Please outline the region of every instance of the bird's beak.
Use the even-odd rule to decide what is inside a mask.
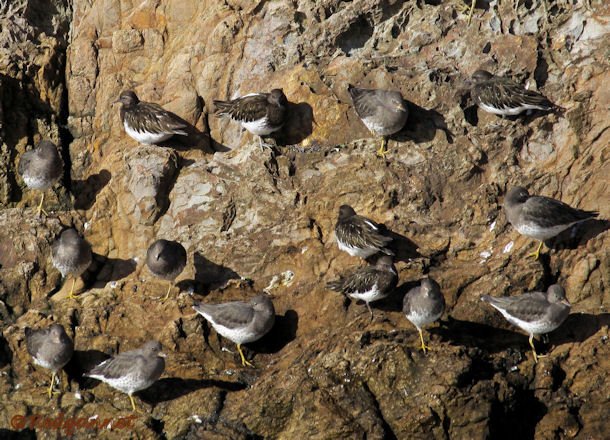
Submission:
[[[569,307],[571,307],[571,305],[567,299],[565,299],[561,301],[561,303]]]
[[[168,357],[167,356],[165,353],[161,352],[157,354],[159,355],[157,356],[164,358]]]
[[[407,110],[405,103],[399,103],[396,105],[396,109],[402,111],[402,112],[406,112]]]
[[[120,102],[120,98],[112,102],[112,106],[113,105]]]

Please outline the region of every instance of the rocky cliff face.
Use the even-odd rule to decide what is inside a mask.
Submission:
[[[8,429],[15,414],[117,417],[129,414],[128,398],[81,376],[104,354],[130,349],[151,338],[159,338],[169,355],[165,377],[141,395],[145,411],[135,420],[133,437],[152,438],[609,438],[609,349],[610,261],[607,222],[599,221],[564,233],[539,262],[525,258],[535,245],[508,225],[500,207],[507,187],[518,184],[610,218],[608,48],[610,7],[604,3],[500,2],[478,4],[470,25],[458,2],[342,1],[61,1],[20,0],[0,7],[2,15],[0,214],[0,307],[3,333],[0,343],[0,427]],[[338,250],[332,234],[339,205],[346,203],[398,233],[400,284],[394,296],[376,305],[376,318],[369,324],[367,309],[323,288],[339,272],[362,263]],[[266,288],[273,294],[278,318],[272,333],[250,347],[257,369],[245,369],[192,310],[193,299],[215,302],[250,297]],[[481,295],[513,295],[555,283],[565,287],[574,312],[541,348],[549,355],[534,365],[526,338],[478,300]],[[475,110],[461,86],[480,67],[527,82],[567,109],[563,117],[553,115],[509,121]],[[233,123],[212,116],[212,100],[281,87],[291,102],[289,123],[277,138],[278,152],[260,151],[257,140]],[[391,140],[387,162],[374,156],[375,143],[355,114],[346,90],[348,84],[401,90],[411,112],[406,127]],[[144,100],[157,102],[192,124],[188,137],[160,147],[139,145],[124,134],[114,99],[130,87]],[[70,390],[50,402],[42,390],[48,374],[32,364],[25,349],[23,327],[60,321],[75,339],[76,354],[67,368]],[[48,195],[50,216],[39,220],[35,214],[35,194],[25,188],[14,167],[25,147],[45,137],[60,143],[67,165],[64,185]],[[439,282],[449,306],[441,324],[429,329],[432,349],[426,356],[418,350],[418,334],[400,311],[402,295],[426,273]],[[82,298],[68,301],[59,274],[49,262],[50,244],[65,225],[75,225],[93,246],[94,263],[78,284]],[[171,302],[159,302],[167,287],[144,268],[145,249],[157,238],[179,240],[190,257]],[[57,432],[41,430],[28,435],[51,439]],[[81,429],[76,436],[91,437],[95,434]]]

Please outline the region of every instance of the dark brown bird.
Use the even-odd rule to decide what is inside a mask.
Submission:
[[[558,200],[543,196],[531,196],[524,187],[513,187],[506,195],[503,207],[507,219],[520,234],[541,241],[536,251],[528,256],[538,259],[543,243],[575,224],[597,217],[599,212],[576,209]]]
[[[472,75],[471,82],[471,96],[477,105],[482,109],[487,112],[502,116],[506,116],[517,115],[525,111],[535,110],[550,111],[562,111],[562,108],[554,104],[541,94],[533,91],[528,90],[522,85],[508,78],[493,75],[489,72],[484,70],[478,70]]]
[[[357,256],[365,259],[379,252],[389,255],[395,255],[387,246],[392,241],[391,237],[384,235],[379,224],[365,217],[356,214],[355,210],[350,205],[342,205],[339,209],[338,219],[335,228],[335,233],[339,249],[344,251],[353,256]]]
[[[159,342],[154,340],[146,343],[140,348],[130,351],[124,352],[104,361],[88,372],[85,376],[99,380],[124,393],[128,394],[132,407],[133,411],[137,411],[135,403],[132,395],[137,392],[148,388],[156,382],[162,374],[165,368],[165,359],[166,355],[162,352],[162,347]]]
[[[43,212],[47,215],[43,208],[43,203],[46,190],[52,187],[55,182],[59,180],[63,173],[63,161],[59,153],[55,144],[47,140],[43,140],[33,149],[22,154],[18,166],[18,171],[28,188],[41,191],[42,193],[37,212],[39,216]]]
[[[371,321],[373,318],[373,312],[369,303],[385,298],[395,290],[398,280],[398,275],[391,256],[383,255],[377,259],[376,264],[357,268],[340,275],[339,279],[332,281],[327,284],[327,288],[344,294],[355,299],[364,301],[370,313]]]
[[[51,382],[48,391],[49,398],[52,396],[55,379],[58,371],[62,369],[70,360],[73,354],[74,348],[74,344],[71,338],[67,334],[63,326],[59,324],[55,323],[46,328],[38,329],[25,328],[26,345],[28,352],[32,357],[35,364],[52,371]]]
[[[121,102],[120,116],[127,134],[138,142],[145,144],[157,144],[167,140],[175,135],[180,135],[187,136],[187,125],[178,117],[174,114],[164,109],[159,104],[140,101],[137,96],[133,91],[129,90],[121,93],[119,98],[116,102]]]
[[[223,101],[215,100],[216,115],[228,117],[233,120],[240,122],[243,128],[255,135],[259,136],[260,145],[262,149],[264,145],[262,138],[282,128],[286,118],[287,99],[282,89],[274,89],[267,93],[256,93],[250,94],[228,101]]]
[[[64,278],[71,274],[73,278],[73,283],[68,298],[77,298],[74,294],[75,279],[84,273],[91,263],[92,259],[92,253],[90,244],[85,239],[81,238],[75,229],[67,229],[61,233],[60,237],[55,241],[51,248],[51,254],[53,266],[60,271]]]
[[[163,301],[167,300],[169,296],[173,282],[185,268],[187,260],[187,254],[185,249],[179,242],[159,239],[150,246],[147,251],[146,264],[150,271],[157,277],[170,281],[167,293]]]
[[[366,89],[354,87],[350,84],[348,87],[348,91],[351,97],[355,111],[368,129],[374,134],[382,138],[381,146],[377,152],[377,156],[385,157],[386,153],[387,137],[400,131],[404,126],[408,117],[408,107],[400,92],[377,89]]]

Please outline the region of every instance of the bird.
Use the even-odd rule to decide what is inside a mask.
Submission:
[[[528,255],[538,259],[543,243],[575,224],[597,217],[599,213],[595,211],[587,211],[574,208],[558,200],[543,196],[531,196],[525,188],[518,186],[508,191],[504,201],[503,208],[508,221],[521,234],[539,241],[539,245],[536,251]]]
[[[133,394],[149,387],[155,383],[162,374],[165,368],[165,359],[166,355],[162,352],[162,346],[157,340],[150,340],[137,349],[121,353],[102,362],[89,371],[85,376],[99,380],[124,393],[128,394],[132,406],[133,412],[137,411],[135,403],[133,398]]]
[[[445,302],[444,297],[441,292],[439,284],[431,278],[425,278],[421,280],[420,285],[409,290],[403,299],[403,312],[408,320],[416,327],[419,333],[421,344],[421,348],[424,353],[430,348],[424,343],[422,327],[434,322],[440,318],[445,309]]]
[[[343,274],[336,280],[327,283],[327,288],[344,294],[355,299],[364,301],[370,313],[371,321],[373,318],[373,312],[370,306],[370,303],[387,297],[396,288],[398,280],[398,275],[391,256],[385,255],[381,255],[377,260],[375,264],[357,268]]]
[[[164,109],[159,104],[141,101],[132,90],[122,91],[117,101],[122,104],[120,110],[120,117],[126,133],[135,140],[143,144],[157,144],[167,140],[175,135],[188,136],[187,125],[183,120],[176,115]]]
[[[27,351],[32,357],[35,364],[52,371],[51,382],[48,391],[49,399],[52,396],[54,383],[58,371],[62,369],[71,359],[74,351],[74,344],[71,338],[67,334],[63,326],[56,323],[45,328],[37,329],[32,329],[28,327],[24,329]]]
[[[355,210],[350,205],[340,205],[338,219],[335,228],[335,234],[339,249],[345,251],[350,255],[359,257],[365,259],[379,252],[389,255],[394,255],[393,251],[387,248],[392,239],[381,231],[381,226],[372,220],[356,214]]]
[[[548,333],[559,327],[566,319],[570,313],[571,305],[566,298],[565,290],[559,284],[553,284],[544,292],[532,292],[512,297],[492,297],[488,295],[481,296],[481,300],[488,303],[497,310],[511,323],[529,334],[529,343],[533,351],[534,359],[537,364],[539,356],[532,341],[534,336]]]
[[[192,308],[210,323],[217,333],[237,344],[237,348],[241,359],[242,366],[249,366],[253,368],[253,364],[246,360],[241,348],[242,344],[253,342],[261,338],[271,330],[275,321],[275,309],[269,296],[264,293],[253,298],[248,302],[238,301],[215,304],[196,303]]]
[[[377,151],[377,155],[384,158],[387,153],[386,147],[387,143],[387,137],[400,131],[404,126],[408,117],[408,108],[400,92],[387,90],[358,88],[348,84],[348,90],[355,110],[359,117],[370,132],[382,138],[381,146]]]
[[[215,114],[221,117],[227,117],[235,121],[240,122],[242,127],[253,134],[259,136],[259,144],[262,150],[265,145],[262,138],[281,129],[285,123],[288,101],[282,89],[275,88],[268,93],[253,93],[228,101],[214,100]]]
[[[170,241],[163,239],[158,239],[147,249],[146,264],[150,271],[157,277],[170,281],[167,293],[163,301],[167,300],[169,296],[175,278],[179,276],[186,266],[187,256],[185,248],[179,243],[175,241]]]
[[[485,70],[478,70],[473,73],[470,81],[471,89],[471,96],[477,105],[483,110],[490,113],[502,116],[512,116],[517,115],[525,111],[537,110],[548,111],[562,111],[563,109],[550,101],[543,95],[534,91],[528,90],[522,85],[508,78],[496,76]]]
[[[77,298],[74,294],[74,289],[76,278],[80,276],[90,266],[92,259],[92,253],[90,244],[85,239],[81,238],[75,229],[71,228],[63,231],[58,239],[52,244],[51,251],[52,263],[55,268],[59,270],[65,279],[68,275],[73,275],[73,283],[68,298]]]
[[[37,213],[39,217],[42,211],[46,216],[47,214],[43,207],[45,191],[52,187],[55,182],[59,180],[63,173],[63,161],[59,153],[55,144],[47,140],[43,140],[37,144],[35,148],[22,154],[18,166],[18,171],[29,189],[38,190],[42,192],[41,199],[37,209]]]

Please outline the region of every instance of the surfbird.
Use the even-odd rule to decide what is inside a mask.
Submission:
[[[275,310],[272,302],[268,295],[264,294],[255,297],[248,302],[239,301],[216,304],[210,304],[198,303],[193,306],[194,310],[205,318],[219,334],[237,344],[237,348],[240,356],[242,365],[253,367],[253,364],[246,360],[241,348],[242,344],[253,342],[261,338],[271,330],[275,321]]]
[[[335,228],[335,233],[339,249],[344,251],[353,256],[357,256],[365,259],[379,252],[389,255],[395,255],[387,246],[393,239],[383,233],[379,224],[365,217],[356,214],[355,210],[350,205],[342,205],[339,209],[338,219]]]
[[[430,278],[423,278],[420,285],[409,290],[403,300],[403,311],[408,319],[417,329],[419,333],[421,344],[421,349],[425,352],[430,348],[424,343],[422,327],[432,323],[439,319],[443,313],[445,308],[445,301],[437,282]]]
[[[370,313],[371,321],[373,318],[373,312],[370,306],[370,303],[387,297],[396,287],[398,280],[398,275],[391,256],[385,255],[381,255],[374,265],[360,267],[342,274],[338,279],[327,283],[327,288],[344,294],[354,299],[364,301]]]
[[[471,85],[471,96],[477,105],[483,110],[490,113],[502,116],[512,116],[517,115],[525,111],[537,110],[546,111],[560,111],[564,109],[554,104],[541,94],[534,91],[528,90],[522,85],[508,78],[496,76],[485,70],[476,70],[472,76],[470,81]]]
[[[140,101],[135,93],[131,89],[121,93],[119,99],[116,101],[121,103],[120,115],[125,131],[130,137],[143,144],[157,144],[167,140],[175,135],[179,135],[188,136],[187,127],[183,120],[155,103]]]
[[[514,187],[508,191],[503,206],[507,219],[517,230],[521,234],[539,241],[539,245],[536,251],[529,255],[538,260],[543,242],[557,235],[575,224],[597,217],[599,212],[576,209],[558,200],[543,196],[531,196],[524,187]]]
[[[165,369],[165,359],[166,355],[162,352],[162,347],[159,341],[147,341],[141,348],[121,353],[104,361],[84,375],[99,380],[124,393],[128,394],[132,407],[133,411],[137,411],[135,403],[133,398],[133,394],[149,387],[157,381]]]
[[[147,251],[146,264],[150,271],[157,277],[170,281],[167,293],[163,300],[164,301],[168,299],[175,278],[179,276],[186,266],[187,256],[185,248],[179,242],[159,239],[150,246]]]
[[[71,228],[62,232],[60,236],[53,244],[51,248],[51,254],[53,266],[58,269],[64,278],[71,274],[73,278],[72,286],[68,298],[77,298],[74,294],[74,289],[76,278],[80,276],[90,266],[92,259],[92,253],[90,244],[85,239],[81,238],[76,230]]]
[[[352,100],[354,108],[359,117],[370,132],[382,138],[381,145],[377,151],[377,155],[385,158],[386,153],[387,137],[400,131],[404,126],[408,117],[408,107],[400,92],[386,90],[357,88],[349,84],[348,91]]]
[[[25,328],[25,334],[27,350],[32,357],[35,364],[52,371],[51,382],[48,391],[49,398],[52,396],[54,383],[58,371],[62,369],[70,360],[73,354],[74,348],[74,344],[71,338],[67,334],[63,326],[59,324],[55,323],[46,328],[37,329]]]
[[[18,171],[29,189],[38,190],[42,192],[41,198],[37,211],[39,216],[43,212],[47,215],[43,208],[43,203],[46,190],[52,187],[55,182],[60,179],[63,173],[63,161],[57,149],[55,144],[47,140],[43,140],[33,149],[22,154],[18,166]]]
[[[284,124],[286,117],[287,99],[282,89],[274,89],[267,93],[253,93],[228,101],[215,100],[214,103],[216,116],[227,117],[235,121],[240,122],[242,127],[253,134],[259,136],[261,150],[265,145],[262,138],[281,129]]]
[[[556,284],[549,287],[546,292],[532,292],[513,297],[494,298],[488,295],[481,296],[481,300],[488,303],[497,310],[512,324],[529,333],[529,343],[532,349],[535,362],[539,361],[533,341],[534,336],[551,332],[560,326],[568,316],[572,305],[567,301],[564,288]]]

